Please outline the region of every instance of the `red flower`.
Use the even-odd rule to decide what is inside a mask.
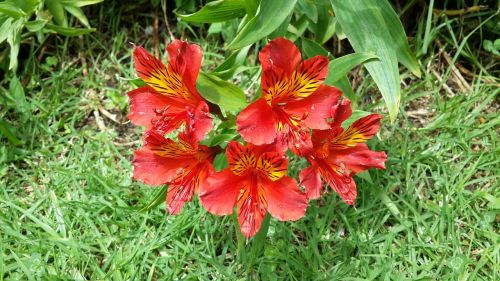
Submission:
[[[167,48],[169,56],[167,67],[158,59],[151,55],[141,47],[137,47],[134,52],[135,67],[139,75],[147,85],[134,90],[128,93],[130,101],[130,112],[128,116],[134,124],[146,126],[147,129],[153,129],[163,134],[168,133],[178,128],[186,122],[192,126],[196,139],[201,140],[212,127],[212,121],[207,103],[199,94],[196,89],[196,81],[200,68],[202,57],[202,51],[199,46],[175,39]]]
[[[333,87],[322,85],[328,71],[328,61],[326,57],[319,56],[303,61],[300,52],[292,42],[282,38],[278,38],[269,42],[259,53],[259,59],[262,65],[262,78],[261,82],[263,97],[251,104],[240,113],[237,119],[238,131],[246,141],[258,145],[272,143],[276,140],[286,143],[294,152],[300,155],[305,150],[312,148],[309,129],[326,129],[330,127],[326,119],[330,117],[330,109],[337,101],[341,94],[339,90]]]
[[[287,170],[287,160],[282,154],[274,152],[276,148],[271,145],[263,146],[243,145],[237,142],[231,141],[228,146],[226,152],[230,167],[209,177],[200,189],[199,195],[202,205],[210,212],[217,215],[228,215],[232,213],[236,204],[238,209],[238,219],[242,233],[249,238],[257,233],[267,210],[271,215],[279,220],[297,220],[304,216],[307,206],[307,197],[299,190],[296,180],[285,175]]]
[[[333,121],[329,130],[313,130],[312,138],[313,146],[313,153],[306,156],[311,166],[303,170],[300,174],[301,185],[305,187],[308,198],[312,199],[316,199],[320,197],[322,186],[322,180],[326,181],[328,185],[336,191],[347,204],[353,205],[357,195],[356,186],[353,176],[355,174],[371,168],[385,169],[385,162],[387,157],[385,152],[379,152],[371,151],[365,143],[375,135],[379,129],[381,116],[377,114],[372,114],[357,120],[345,130],[341,126],[342,122],[346,120],[351,114],[350,100],[344,100],[333,107]]]
[[[168,212],[172,214],[177,214],[182,208],[185,202],[192,200],[193,194],[199,187],[214,171],[212,163],[215,154],[214,150],[202,145],[198,145],[197,141],[193,134],[184,133],[180,133],[178,137],[179,141],[175,142],[171,139],[166,138],[154,131],[147,131],[144,136],[144,146],[140,149],[135,151],[133,160],[134,172],[134,177],[139,180],[150,185],[158,185],[169,184],[166,200]]]

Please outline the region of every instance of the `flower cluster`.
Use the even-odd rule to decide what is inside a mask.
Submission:
[[[201,66],[202,52],[199,46],[176,40],[167,46],[168,62],[167,66],[140,47],[134,50],[135,69],[146,85],[128,93],[130,100],[130,119],[134,124],[146,127],[143,147],[135,151],[133,161],[135,178],[149,185],[168,185],[166,203],[169,214],[178,214],[185,203],[197,193],[201,203],[209,212],[218,215],[231,215],[236,205],[241,232],[248,238],[256,234],[267,212],[281,221],[297,220],[304,216],[310,199],[320,198],[324,181],[348,204],[354,204],[357,195],[354,175],[370,168],[385,169],[386,153],[371,151],[365,143],[378,132],[381,117],[375,113],[359,119],[346,128],[341,125],[352,113],[349,99],[341,99],[341,93],[338,89],[323,84],[328,72],[328,61],[326,57],[318,56],[303,61],[299,51],[293,43],[283,38],[278,38],[269,42],[259,53],[259,60],[262,66],[262,97],[249,105],[237,116],[236,125],[242,141],[230,141],[225,149],[229,167],[216,173],[212,163],[217,154],[224,151],[221,146],[211,147],[199,144],[212,128],[212,117],[209,104],[196,89],[196,80]],[[306,159],[311,164],[300,173],[300,182],[287,175],[287,150]],[[175,131],[180,131],[175,139],[164,137]]]

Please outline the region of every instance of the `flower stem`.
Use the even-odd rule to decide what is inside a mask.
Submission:
[[[253,266],[253,263],[256,258],[260,256],[263,248],[265,244],[266,239],[270,224],[270,217],[271,217],[269,213],[267,213],[262,222],[261,227],[257,234],[253,237],[250,251],[250,255],[249,259],[247,263],[247,272],[251,272],[250,271]]]
[[[237,246],[236,255],[238,260],[243,263],[243,261],[245,258],[245,245],[246,239],[243,235],[240,230],[237,214],[235,211],[232,216],[234,228],[237,238]]]

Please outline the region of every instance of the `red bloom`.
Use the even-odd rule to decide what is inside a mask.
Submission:
[[[133,160],[134,172],[134,177],[139,180],[150,185],[156,185],[169,184],[166,200],[169,213],[176,214],[181,210],[185,202],[192,200],[193,194],[199,187],[214,171],[212,164],[215,153],[212,149],[202,145],[198,145],[197,141],[193,134],[180,133],[178,137],[178,143],[166,138],[154,131],[147,131],[144,137],[144,146],[140,149],[135,151]]]
[[[320,197],[322,186],[322,180],[326,181],[328,185],[336,191],[347,204],[353,205],[357,195],[356,186],[353,176],[355,174],[371,168],[385,169],[385,162],[387,157],[385,152],[379,152],[371,151],[365,143],[375,135],[379,128],[380,124],[380,115],[376,114],[372,114],[357,120],[345,130],[341,126],[342,122],[346,120],[351,114],[350,100],[344,100],[333,107],[333,121],[329,130],[313,130],[312,138],[313,146],[313,152],[306,156],[311,166],[303,170],[300,174],[301,185],[305,187],[308,198],[312,199],[316,199]]]
[[[249,238],[257,233],[267,210],[271,215],[279,220],[297,220],[304,216],[307,206],[307,197],[299,190],[296,180],[285,175],[287,168],[287,160],[282,154],[275,152],[276,148],[271,145],[263,146],[243,145],[237,142],[231,141],[228,146],[226,152],[229,164],[229,168],[213,175],[207,179],[206,183],[201,186],[199,195],[202,205],[210,212],[217,215],[228,215],[232,213],[235,205],[237,205],[238,213],[238,219],[242,233]]]
[[[262,65],[262,78],[261,82],[263,97],[251,104],[239,114],[237,121],[238,131],[246,141],[258,145],[272,143],[276,140],[286,143],[294,152],[300,155],[305,150],[312,148],[309,129],[326,129],[330,127],[326,119],[330,117],[330,109],[337,101],[341,94],[339,90],[333,87],[322,85],[328,71],[328,61],[326,57],[319,56],[303,61],[300,52],[292,42],[282,38],[278,38],[269,42],[259,53],[259,59]]]
[[[167,48],[169,56],[167,67],[158,59],[151,55],[141,47],[137,47],[134,52],[135,67],[139,75],[147,85],[134,90],[128,93],[130,101],[130,112],[128,116],[134,124],[146,126],[147,129],[153,129],[163,134],[173,131],[186,122],[192,126],[196,139],[201,140],[212,127],[212,120],[209,114],[208,105],[196,90],[196,81],[200,68],[202,57],[202,51],[199,46],[175,39]]]

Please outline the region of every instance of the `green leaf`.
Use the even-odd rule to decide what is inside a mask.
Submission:
[[[311,0],[298,0],[297,3],[299,10],[307,16],[313,23],[317,23],[318,17],[318,11],[317,6],[315,2]]]
[[[79,7],[75,6],[68,5],[63,8],[79,20],[85,27],[90,28],[90,25],[87,18],[83,12]]]
[[[219,0],[217,1],[209,2],[200,10],[192,14],[186,15],[178,15],[178,17],[185,21],[191,22],[208,23],[223,22],[234,18],[243,17],[246,13],[244,0]]]
[[[213,75],[208,74],[200,71],[198,78],[196,82],[198,91],[202,96],[210,102],[218,105],[222,111],[234,112],[232,113],[238,112],[242,109],[247,105],[245,96],[242,90],[238,87],[233,84],[219,78]]]
[[[105,0],[63,0],[61,1],[64,6],[73,5],[71,6],[81,7],[89,5],[91,5],[103,2]]]
[[[321,45],[316,42],[306,38],[302,38],[302,50],[306,58],[311,58],[318,55],[324,56],[328,56],[329,52],[322,47]]]
[[[286,17],[284,21],[271,33],[268,35],[269,39],[274,39],[278,37],[284,37],[288,31],[288,27],[290,26],[290,22],[293,14],[292,12],[288,17]]]
[[[250,46],[247,46],[237,51],[232,54],[220,65],[211,73],[217,76],[222,79],[230,79],[234,74],[237,71],[238,67],[242,66],[247,56]]]
[[[339,80],[344,77],[355,67],[361,64],[372,60],[377,59],[377,56],[369,53],[353,53],[331,60],[329,64],[328,75],[325,80],[325,84],[333,84]]]
[[[16,110],[22,113],[26,112],[29,108],[29,104],[26,99],[25,93],[22,85],[18,78],[15,75],[10,81],[9,85],[9,89],[10,95],[12,98],[16,103]]]
[[[62,4],[61,0],[45,0],[44,2],[53,17],[55,23],[63,27],[67,27],[68,25],[67,17]]]
[[[330,0],[335,12],[337,18],[354,50],[359,53],[366,52],[375,54],[381,60],[368,62],[365,65],[378,87],[385,101],[392,121],[396,119],[399,110],[400,98],[400,79],[397,58],[390,33],[385,27],[385,22],[379,7],[370,1],[360,0],[347,1],[339,0]]]
[[[8,0],[3,3],[8,3],[12,4],[18,8],[25,12],[25,15],[29,15],[35,11],[40,1],[40,0]]]
[[[138,78],[130,80],[131,84],[137,87],[141,87],[146,85],[146,84],[141,78]]]
[[[21,40],[21,31],[24,21],[23,17],[13,22],[11,26],[10,31],[7,36],[7,41],[10,46],[10,51],[9,58],[10,56],[9,69],[11,70],[16,69],[18,64],[18,61],[17,57],[18,57]]]
[[[318,0],[317,5],[318,14],[318,18],[316,23],[311,22],[310,26],[312,30],[315,35],[315,41],[321,44],[323,44],[327,41],[334,35],[336,28],[336,19],[333,15],[331,4],[326,0]]]
[[[46,29],[53,31],[62,35],[69,36],[78,36],[88,34],[95,31],[94,27],[89,29],[85,28],[78,28],[64,27],[51,24],[47,24]]]
[[[23,142],[16,137],[12,131],[14,131],[14,127],[1,119],[0,120],[0,135],[1,135],[8,139],[12,144],[17,146],[18,145],[22,144]]]
[[[301,37],[309,25],[309,21],[305,15],[303,15],[293,24],[295,25],[289,24],[288,29],[287,38],[292,41],[296,41],[299,37]]]
[[[236,138],[237,134],[233,133],[232,134],[228,133],[222,133],[216,135],[212,138],[210,140],[208,146],[212,146],[211,147],[220,145],[224,143],[226,143],[235,138]],[[225,146],[226,145],[222,146],[225,147]]]
[[[255,16],[256,13],[260,4],[260,0],[248,0],[244,1],[245,8],[247,15],[249,15],[251,17]]]
[[[357,173],[356,176],[372,184],[373,184],[373,181],[370,175],[369,170],[367,170],[360,173]]]
[[[168,186],[163,186],[159,188],[159,189],[150,201],[138,211],[143,212],[145,212],[152,209],[165,202],[166,202],[166,197],[168,189]]]
[[[387,0],[367,0],[375,5],[378,4],[382,13],[382,17],[385,21],[387,30],[388,30],[392,38],[391,43],[392,47],[395,49],[398,61],[408,68],[416,77],[421,77],[420,67],[416,58],[412,51],[411,51],[408,43],[406,34],[402,24],[398,16],[390,4]]]
[[[229,49],[238,49],[250,45],[270,34],[279,27],[287,18],[293,10],[296,0],[262,0],[257,14],[251,19],[248,22],[241,30],[233,41],[228,46]]]
[[[214,169],[218,172],[219,172],[223,169],[228,167],[228,161],[225,153],[223,152],[218,154],[217,154],[213,162]]]
[[[31,32],[35,32],[39,31],[46,25],[48,21],[43,19],[38,19],[40,20],[35,20],[27,22],[25,25],[26,28]]]
[[[11,32],[14,19],[9,17],[0,25],[0,43],[1,43],[7,39],[9,35],[9,32]]]
[[[336,87],[342,91],[343,95],[352,101],[352,107],[356,106],[357,98],[352,88],[352,86],[347,76],[347,74],[340,79],[329,85],[331,85]]]
[[[6,15],[15,19],[17,19],[21,17],[26,16],[26,13],[16,4],[18,3],[12,3],[8,1],[4,2],[0,2],[0,14]]]

